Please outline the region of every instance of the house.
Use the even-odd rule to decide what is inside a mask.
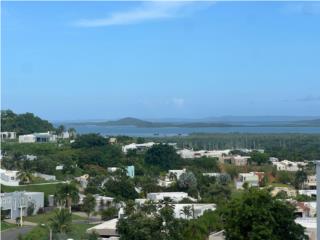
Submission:
[[[16,139],[16,132],[1,132],[1,140],[11,140]]]
[[[119,234],[117,232],[117,228],[118,218],[114,218],[114,219],[109,220],[102,223],[91,228],[87,229],[87,231],[86,231],[88,234],[95,233],[99,235],[100,237],[104,239],[115,240],[120,238]]]
[[[47,181],[54,181],[56,180],[56,176],[52,175],[49,175],[36,172],[37,173],[33,173],[33,176],[41,178]]]
[[[66,131],[62,133],[61,136],[62,139],[69,139],[70,137],[70,133],[67,131]]]
[[[236,156],[231,156],[231,164],[238,166],[243,166],[247,165],[248,161],[249,158],[250,160],[250,156],[246,156],[234,155]]]
[[[275,161],[271,163],[275,166],[276,166],[277,170],[280,171],[297,171],[301,169],[302,167],[306,165],[306,163],[302,162],[293,162],[288,160],[284,160],[282,161]]]
[[[203,215],[205,211],[215,211],[216,209],[216,204],[211,204],[193,203],[191,204],[173,204],[174,210],[174,217],[177,218],[192,219],[197,218]],[[191,209],[190,213],[191,214],[186,216],[183,212],[184,207],[188,207]]]
[[[64,166],[62,165],[57,165],[56,168],[57,171],[59,171],[63,170]]]
[[[57,138],[57,135],[54,135],[49,132],[45,132],[47,133],[36,133],[25,135],[20,135],[19,138],[19,143],[36,143],[52,142],[56,142]]]
[[[37,213],[39,209],[44,207],[44,193],[42,192],[28,192],[22,191],[24,192],[19,192],[1,193],[1,204],[2,210],[4,210],[7,217],[11,219],[15,219],[21,215],[26,216],[27,214],[27,208],[31,206],[33,206],[34,210],[33,209],[33,214]]]
[[[308,189],[316,189],[317,185],[317,182],[316,175],[309,175],[308,177],[307,175],[307,180],[304,182],[304,186]]]
[[[157,143],[151,142],[146,143],[140,144],[132,143],[128,145],[123,146],[122,149],[123,152],[126,153],[130,150],[137,150],[142,151],[152,147],[152,146],[156,144]]]
[[[125,168],[126,172],[126,175],[131,178],[134,178],[135,174],[135,168],[132,164],[132,166],[128,166]],[[109,167],[108,166],[107,171],[111,173],[115,172],[119,170],[121,170],[121,168],[117,167]]]
[[[295,211],[295,215],[298,217],[305,218],[305,217],[309,217],[311,216],[310,213],[310,207],[306,204],[304,202],[292,201],[291,200],[291,204],[296,207]]]
[[[187,149],[177,150],[177,154],[179,154],[181,158],[188,159],[206,157],[219,158],[225,155],[229,155],[231,151],[232,150],[226,149],[228,150],[205,150],[195,151]]]
[[[169,187],[178,180],[183,173],[186,173],[186,169],[183,169],[179,170],[169,170],[167,174],[163,177],[160,177],[160,179],[158,179],[158,185],[162,187]]]
[[[33,161],[37,159],[37,156],[35,155],[27,155],[29,154],[25,155],[25,158],[28,160]]]
[[[96,202],[95,210],[93,211],[98,211],[102,208],[106,208],[112,205],[114,198],[105,196],[102,196],[98,194],[94,194],[93,197],[95,198]],[[79,194],[79,200],[78,204],[81,205],[83,204],[83,201],[86,196],[82,194]]]
[[[253,172],[249,172],[251,173],[240,173],[239,176],[237,183],[236,182],[237,189],[239,189],[243,188],[243,184],[246,183],[247,183],[249,187],[258,187],[259,185],[259,176]]]
[[[117,138],[111,137],[109,139],[109,144],[113,144],[112,145],[117,143]]]
[[[175,202],[178,202],[186,198],[188,198],[192,200],[196,200],[188,196],[188,194],[184,192],[158,192],[156,193],[148,193],[147,195],[147,199],[157,202],[164,200],[165,198],[169,198]]]
[[[18,175],[19,171],[14,171],[2,169],[0,169],[0,183],[6,186],[19,186],[19,185],[20,179],[19,181]]]
[[[317,195],[317,190],[298,190],[298,193],[301,195],[306,195],[310,197],[316,197]]]
[[[288,197],[296,197],[297,193],[296,195],[296,190],[292,188],[284,187],[274,187],[272,191],[271,190],[271,195],[274,196],[275,196],[279,193],[281,192],[285,192],[286,193]]]
[[[309,239],[310,240],[317,240],[317,218],[315,217],[311,218],[297,218],[296,217],[295,222],[299,224],[305,228],[305,233],[308,235]]]

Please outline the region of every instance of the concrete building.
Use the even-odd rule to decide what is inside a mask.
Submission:
[[[316,189],[317,187],[317,180],[316,175],[310,175],[307,177],[307,181],[304,184],[304,186],[308,189]]]
[[[300,170],[304,165],[305,167],[307,163],[301,162],[293,162],[288,160],[284,160],[282,161],[275,161],[271,163],[275,166],[276,166],[277,170],[280,171],[296,171]]]
[[[25,135],[20,135],[19,138],[19,143],[36,143],[52,142],[56,142],[57,138],[57,135],[54,135],[49,132],[45,133],[36,133]]]
[[[248,164],[248,159],[250,159],[250,157],[249,156],[245,156],[235,155],[236,156],[231,156],[231,164],[238,166],[244,166]]]
[[[16,132],[1,132],[1,140],[12,140],[16,139]]]
[[[148,193],[147,195],[147,199],[157,202],[164,200],[165,198],[169,198],[175,202],[178,202],[184,199],[185,198],[190,198],[187,193],[183,192],[158,192],[156,193]]]
[[[109,139],[109,144],[113,144],[112,145],[117,143],[117,138],[112,137],[110,138]]]
[[[135,174],[135,168],[132,164],[132,166],[127,166],[125,167],[126,175],[130,177],[130,178],[134,178]],[[108,167],[107,170],[108,172],[112,173],[122,169],[123,168],[117,167]]]
[[[27,192],[22,192],[1,193],[1,203],[2,211],[3,209],[6,213],[6,217],[10,218],[11,219],[15,219],[21,215],[26,216],[27,214],[27,208],[33,204],[34,208],[33,214],[37,213],[39,209],[44,207],[44,193],[42,192]]]
[[[33,173],[33,176],[41,178],[47,181],[54,181],[56,180],[56,176],[54,175],[49,175],[36,172],[37,173]]]
[[[298,190],[298,193],[301,195],[306,195],[310,197],[317,197],[317,190]]]
[[[2,169],[0,169],[0,183],[6,186],[19,186],[20,179],[19,181],[18,176],[19,171],[14,171]]]
[[[237,189],[239,189],[243,188],[243,184],[246,183],[248,183],[248,186],[251,187],[258,187],[259,185],[259,176],[253,172],[249,172],[251,173],[240,173],[239,176],[237,183],[236,182]]]
[[[188,159],[206,157],[210,157],[219,158],[223,156],[228,155],[230,154],[231,150],[228,149],[224,150],[205,150],[195,151],[188,149],[180,149],[182,150],[178,150],[177,153],[178,154],[182,157],[180,158]]]
[[[203,215],[205,211],[215,211],[216,209],[216,204],[206,204],[197,203],[193,204],[173,204],[174,210],[174,216],[175,218],[179,218],[190,219],[197,218]],[[190,214],[189,216],[186,216],[183,212],[184,207],[188,207],[191,209]]]
[[[142,151],[152,147],[152,146],[156,144],[157,143],[151,142],[146,143],[140,144],[132,143],[128,145],[123,146],[122,149],[123,152],[126,153],[130,150],[138,150]]]
[[[98,194],[94,194],[93,197],[95,198],[96,202],[95,210],[96,212],[103,208],[104,209],[110,207],[112,205],[114,198],[105,196],[102,196]],[[83,194],[79,194],[79,200],[78,204],[81,205],[83,204],[83,201],[86,196]]]
[[[286,187],[274,187],[272,191],[271,192],[272,196],[276,196],[277,194],[281,192],[285,192],[289,198],[296,197],[297,193],[295,189]]]

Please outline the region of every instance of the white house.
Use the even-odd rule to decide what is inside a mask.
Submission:
[[[181,218],[190,219],[197,218],[203,215],[205,211],[211,210],[212,211],[216,210],[216,204],[211,204],[193,203],[191,204],[173,204],[174,210],[174,217],[177,218]],[[184,207],[189,207],[191,211],[189,216],[186,216],[183,212]]]
[[[6,186],[19,186],[20,179],[19,181],[18,176],[19,171],[14,171],[2,169],[0,169],[0,183]]]
[[[226,149],[228,150],[205,150],[195,151],[187,149],[180,149],[182,150],[178,150],[177,153],[178,154],[182,157],[180,158],[188,159],[206,157],[214,157],[219,158],[225,155],[229,155],[231,151],[232,150]]]
[[[249,172],[251,173],[240,173],[239,176],[237,183],[236,182],[237,189],[241,189],[242,188],[244,183],[247,183],[249,187],[258,187],[259,185],[259,176],[253,172]]]
[[[247,165],[248,161],[249,158],[250,160],[250,156],[246,156],[234,155],[236,156],[231,156],[231,163],[237,166],[243,166]]]
[[[169,198],[175,202],[179,202],[185,198],[193,199],[189,197],[187,193],[183,192],[158,192],[156,193],[148,193],[147,195],[147,199],[157,202],[164,200],[165,198]]]
[[[5,211],[6,217],[11,218],[9,219],[14,219],[20,216],[21,212],[23,216],[27,216],[27,208],[32,205],[33,205],[34,209],[33,214],[37,213],[39,209],[44,207],[44,193],[42,192],[28,192],[22,191],[24,192],[18,192],[2,193],[0,194],[1,200],[1,208]],[[21,210],[22,207],[22,212]]]
[[[293,162],[288,160],[285,160],[281,161],[275,161],[271,163],[275,166],[276,166],[277,170],[280,171],[298,171],[302,167],[306,165],[306,163],[302,162]]]
[[[11,140],[16,139],[16,132],[1,132],[1,140]]]
[[[102,196],[98,194],[94,194],[93,197],[95,198],[96,202],[95,210],[93,211],[98,211],[102,208],[105,208],[110,206],[113,202],[114,198],[105,196]],[[86,196],[82,194],[79,194],[79,200],[78,204],[81,205],[83,204],[83,201]],[[103,206],[101,205],[103,202]]]
[[[57,135],[54,135],[49,132],[45,132],[47,133],[36,133],[25,135],[20,135],[19,138],[19,143],[33,143],[38,142],[36,143],[52,142],[56,142],[57,138]]]
[[[298,190],[298,193],[301,195],[306,195],[310,197],[316,197],[317,195],[317,190]]]
[[[122,149],[123,152],[126,153],[130,150],[145,150],[152,147],[152,146],[156,144],[157,143],[151,142],[146,143],[140,144],[132,143],[128,145],[123,146]]]
[[[317,182],[316,175],[311,175],[307,176],[307,182],[306,180],[304,184],[307,189],[316,189],[317,185]]]

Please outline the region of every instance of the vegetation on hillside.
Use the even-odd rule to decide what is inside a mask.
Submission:
[[[15,132],[19,135],[24,134],[28,134],[36,132],[41,132],[54,131],[55,129],[51,123],[36,116],[32,113],[17,114],[10,110],[2,110],[1,113],[1,131],[4,131]]]

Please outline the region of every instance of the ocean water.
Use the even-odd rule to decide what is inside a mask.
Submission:
[[[64,124],[68,128],[72,127],[76,129],[78,133],[99,133],[102,135],[122,135],[131,136],[152,137],[177,136],[179,135],[184,136],[188,135],[192,133],[301,133],[316,134],[320,134],[320,127],[218,127],[196,128],[169,127],[161,128],[143,128],[132,126],[107,126],[85,125],[72,125]]]

